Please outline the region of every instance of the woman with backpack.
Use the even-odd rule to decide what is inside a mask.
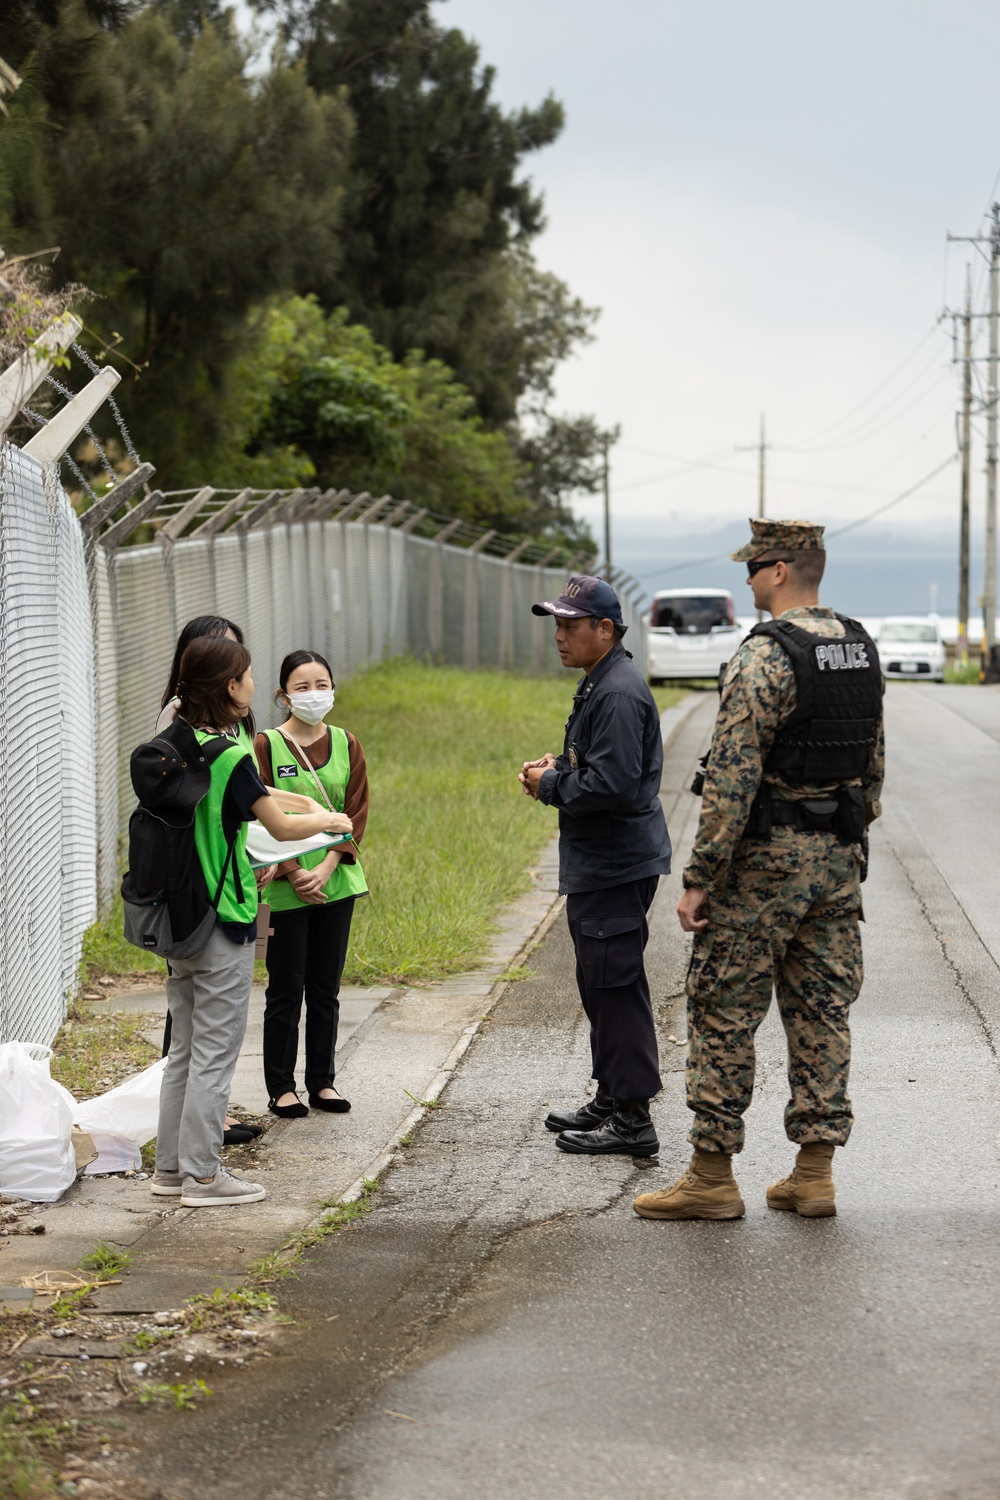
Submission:
[[[278,841],[295,841],[319,833],[351,833],[351,820],[333,809],[293,816],[282,812],[260,779],[242,724],[248,718],[254,687],[246,647],[218,635],[194,639],[182,655],[176,717],[189,725],[211,761],[209,786],[194,812],[194,847],[216,916],[205,946],[189,958],[171,957],[167,989],[174,1030],[161,1090],[153,1194],[178,1197],[182,1206],[229,1206],[263,1199],[265,1188],[236,1177],[221,1168],[219,1157],[230,1084],[245,1031],[253,969],[258,899],[256,881],[246,853],[247,822],[255,818]]]
[[[176,719],[179,702],[177,691],[180,674],[180,664],[185,650],[192,641],[204,637],[224,637],[241,645],[245,644],[243,631],[238,625],[224,617],[208,615],[193,618],[184,626],[178,638],[167,684],[163,694],[154,732],[157,736]],[[261,1126],[249,1125],[227,1115],[224,1124],[224,1145],[243,1144],[262,1135]],[[165,1019],[162,1052],[163,1057],[169,1053],[172,1028],[171,1014],[168,1008]],[[258,890],[265,883],[261,877],[268,872],[257,872]]]
[[[263,781],[308,795],[351,819],[353,843],[281,863],[265,894],[271,908],[271,933],[266,960],[268,973],[263,1032],[263,1063],[271,1113],[284,1117],[304,1117],[308,1107],[298,1099],[295,1082],[299,1021],[304,998],[306,1010],[304,1080],[311,1108],[336,1114],[351,1109],[334,1085],[339,996],[355,901],[368,890],[356,850],[367,823],[369,797],[364,751],[353,734],[323,722],[333,707],[335,688],[330,664],[317,651],[295,650],[281,664],[277,702],[288,714],[279,728],[259,734],[254,744]]]

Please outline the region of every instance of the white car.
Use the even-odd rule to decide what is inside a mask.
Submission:
[[[885,618],[879,630],[877,642],[882,670],[887,678],[922,678],[940,682],[944,681],[946,652],[937,618],[925,616],[897,616]]]
[[[742,639],[743,632],[737,623],[732,595],[726,589],[692,588],[657,592],[653,598],[647,634],[647,675],[651,683],[680,678],[716,678],[721,667],[727,663]]]

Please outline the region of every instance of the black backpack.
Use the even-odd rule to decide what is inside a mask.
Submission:
[[[133,945],[168,959],[189,957],[205,948],[215,924],[217,908],[235,844],[235,836],[229,844],[218,888],[210,899],[194,839],[194,811],[210,789],[211,765],[233,742],[222,735],[202,744],[189,724],[178,718],[151,741],[139,745],[131,755],[130,776],[139,804],[129,821],[129,865],[120,888],[124,904],[124,937]]]

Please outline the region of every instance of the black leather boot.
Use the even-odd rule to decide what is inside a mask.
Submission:
[[[613,1100],[613,1111],[602,1124],[588,1131],[566,1131],[557,1137],[556,1144],[560,1150],[577,1154],[626,1154],[639,1157],[652,1157],[658,1155],[658,1141],[648,1108],[648,1100]]]
[[[612,1113],[614,1106],[613,1096],[598,1083],[596,1095],[578,1110],[563,1112],[550,1112],[544,1122],[546,1128],[554,1132],[573,1131],[592,1131],[601,1125]]]

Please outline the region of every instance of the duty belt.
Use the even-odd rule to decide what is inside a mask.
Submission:
[[[788,826],[800,831],[832,831],[839,808],[839,800],[835,798],[787,800],[772,799],[771,804],[771,826]]]
[[[773,827],[790,827],[798,831],[821,831],[835,833],[842,843],[860,843],[865,831],[863,793],[857,788],[841,788],[831,797],[794,800],[773,798],[768,787],[761,787],[754,800],[745,835],[752,838],[769,839]]]

